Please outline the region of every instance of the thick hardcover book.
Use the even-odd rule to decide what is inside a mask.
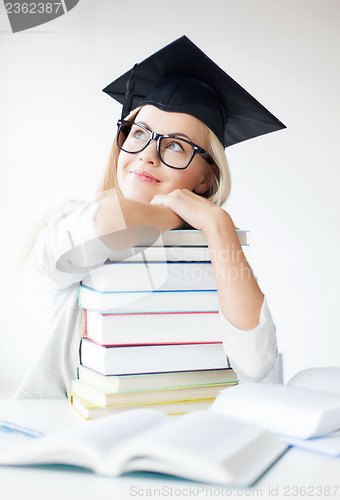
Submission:
[[[213,267],[210,262],[192,262],[180,263],[152,262],[126,262],[115,262],[107,263],[100,267],[92,269],[82,280],[83,285],[98,291],[111,292],[147,291],[160,290],[164,291],[189,290],[216,290],[216,284]]]
[[[93,310],[104,313],[132,313],[145,312],[149,313],[156,312],[217,312],[219,309],[217,290],[175,291],[162,291],[156,290],[152,291],[128,292],[101,292],[80,284],[78,295],[78,301],[80,306],[89,310]]]
[[[181,313],[159,313],[111,314],[103,314],[96,311],[85,311],[86,323],[86,333],[87,337],[102,345],[133,345],[195,343],[222,342],[225,327],[224,321],[217,312]]]
[[[206,238],[203,232],[195,229],[180,229],[167,231],[159,235],[157,239],[148,246],[140,245],[136,244],[130,248],[129,243],[131,239],[127,238],[126,247],[121,250],[111,250],[108,262],[118,262],[122,261],[139,262],[194,262],[199,262],[210,261],[211,257]],[[248,231],[241,230],[237,230],[238,240],[242,246],[247,246],[247,235]],[[225,251],[234,252],[235,248],[231,247]]]
[[[209,262],[211,258],[208,245],[200,245],[190,246],[186,245],[182,246],[157,246],[153,245],[149,247],[143,247],[137,246],[129,248],[120,252],[115,251],[114,255],[109,258],[108,262],[128,261],[132,262]]]
[[[125,249],[121,251],[117,251],[110,257],[110,261],[118,261],[128,259],[129,261],[136,262],[146,261],[150,262],[155,261],[184,262],[199,261],[210,261],[211,258],[206,238],[203,232],[197,230],[172,230],[161,234],[157,241],[149,246],[141,246],[137,245],[133,247]],[[237,234],[239,241],[242,246],[247,246],[247,231],[237,230]]]
[[[149,373],[199,370],[208,369],[220,369],[228,367],[228,361],[222,343],[197,344],[163,345],[138,346],[118,347],[112,346],[108,347],[99,345],[83,337],[80,346],[80,350],[81,364],[106,375]]]
[[[87,422],[38,438],[30,438],[19,446],[0,451],[0,464],[11,465],[65,464],[88,468],[101,475],[115,476],[134,471],[146,471],[173,475],[192,480],[223,485],[246,486],[253,484],[284,452],[288,448],[280,439],[260,427],[242,422],[207,411],[199,411],[175,418],[166,416],[159,411],[141,409],[121,413],[97,420]]]
[[[160,412],[167,415],[177,416],[199,410],[206,410],[210,408],[215,398],[203,399],[192,401],[165,403],[157,403],[145,405],[137,404],[113,405],[102,407],[71,394],[71,405],[84,419],[95,419],[105,417],[109,415],[116,414],[129,411],[133,411],[137,409],[155,409]]]
[[[207,240],[203,232],[199,230],[193,229],[175,229],[168,231],[164,232],[161,236],[162,240],[164,246],[189,245],[187,246],[202,245],[207,245]],[[248,231],[244,230],[236,229],[239,241],[241,245],[247,245],[247,237]]]
[[[219,384],[191,386],[153,390],[131,391],[118,393],[97,387],[79,380],[72,380],[72,394],[88,401],[102,407],[113,405],[133,404],[138,405],[192,401],[199,399],[206,399],[215,398],[221,390],[230,386],[230,384]]]
[[[105,375],[83,366],[77,366],[77,378],[83,382],[87,383],[112,392],[119,392],[160,389],[178,387],[189,385],[200,385],[237,383],[238,379],[237,375],[232,368],[213,370],[203,370],[147,374],[127,375]]]

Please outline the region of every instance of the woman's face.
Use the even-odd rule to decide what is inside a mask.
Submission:
[[[182,170],[171,168],[163,164],[158,158],[156,141],[152,141],[142,152],[133,154],[122,151],[118,154],[117,175],[119,187],[123,196],[137,201],[150,202],[156,194],[167,194],[176,189],[187,189],[202,195],[210,187],[212,176],[212,169],[200,155],[196,154],[187,168]],[[154,132],[161,134],[171,134],[185,138],[207,150],[207,139],[204,124],[194,117],[186,114],[162,111],[153,106],[147,105],[141,109],[134,121],[143,125]]]

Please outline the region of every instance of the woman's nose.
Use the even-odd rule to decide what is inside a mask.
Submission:
[[[154,165],[158,165],[160,162],[157,152],[157,141],[155,140],[151,140],[151,141],[145,149],[139,153],[139,159],[147,163],[151,163]]]

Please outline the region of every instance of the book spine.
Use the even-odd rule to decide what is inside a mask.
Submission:
[[[198,311],[219,312],[217,290],[173,290],[169,291],[159,290],[150,290],[122,292],[110,291],[99,291],[80,284],[78,295],[78,304],[83,308],[104,313],[125,312],[147,312],[151,313],[156,312],[200,312]]]

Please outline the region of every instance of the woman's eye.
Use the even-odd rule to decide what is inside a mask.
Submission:
[[[179,142],[171,141],[173,142],[168,142],[170,143],[166,146],[172,151],[177,152],[184,152],[184,150],[182,146]]]
[[[146,135],[145,131],[144,131],[141,129],[133,131],[133,134],[132,134],[134,138],[142,140],[145,139]]]

